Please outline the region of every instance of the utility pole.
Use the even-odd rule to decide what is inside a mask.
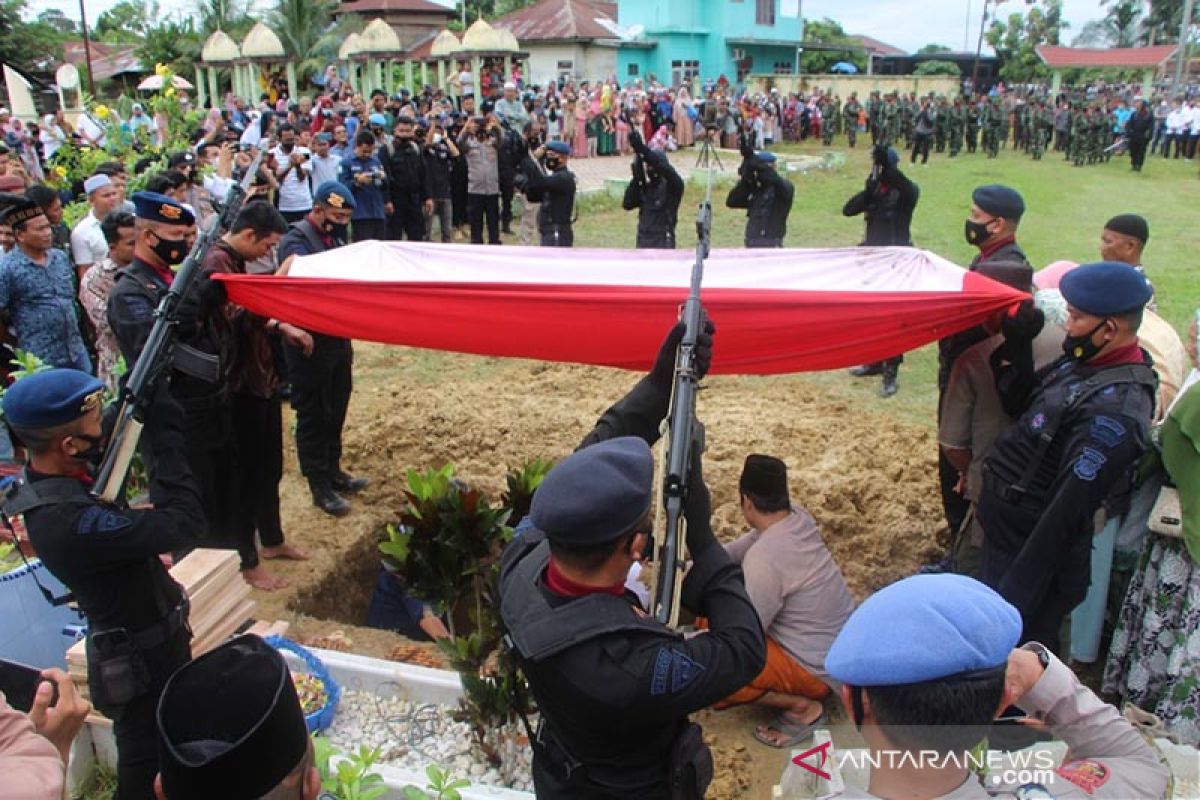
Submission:
[[[989,0],[983,0],[983,9],[977,46],[972,73],[972,92],[978,95],[978,76],[981,51],[987,19],[987,15]]]
[[[95,89],[90,48],[90,42],[84,0],[79,0],[80,20],[86,67],[87,72],[88,90],[90,95],[95,98]]]
[[[1176,65],[1171,95],[1178,96],[1181,88],[1184,66],[1188,60],[1189,52],[1191,21],[1193,10],[1194,0],[1185,0],[1182,16],[1176,60]]]

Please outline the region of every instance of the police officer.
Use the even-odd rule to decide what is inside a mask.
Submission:
[[[787,218],[792,206],[794,195],[794,186],[775,170],[776,156],[768,151],[754,151],[743,141],[743,162],[739,169],[740,179],[730,192],[726,201],[727,208],[747,208],[747,219],[745,232],[745,247],[750,248],[782,248],[786,232]]]
[[[975,188],[970,212],[964,223],[964,235],[968,243],[978,248],[979,252],[970,263],[969,269],[973,271],[983,262],[1030,263],[1016,240],[1016,231],[1025,210],[1023,198],[1015,189],[998,184],[990,184]],[[938,375],[939,405],[938,418],[940,423],[942,401],[954,363],[961,353],[989,336],[983,326],[976,326],[939,340],[939,366]],[[944,509],[952,540],[956,536],[970,505],[956,489],[960,475],[939,447],[938,461],[940,490]]]
[[[23,514],[30,541],[48,570],[70,590],[88,623],[87,655],[89,689],[94,706],[112,720],[117,749],[118,800],[151,799],[158,754],[154,728],[154,710],[167,677],[190,658],[187,599],[159,559],[160,554],[194,547],[204,532],[204,510],[184,454],[183,413],[161,384],[147,412],[142,443],[155,462],[150,484],[151,508],[134,510],[105,505],[90,497],[88,469],[98,464],[104,445],[102,418],[103,382],[81,371],[54,368],[17,380],[2,397],[4,418],[29,455],[21,486],[5,500],[6,515]]]
[[[525,157],[521,166],[526,178],[526,194],[531,201],[540,203],[538,215],[538,228],[542,247],[573,247],[573,229],[576,180],[568,165],[570,146],[563,142],[552,141]],[[541,158],[546,171],[540,170],[533,158]]]
[[[746,594],[741,570],[717,543],[710,526],[710,500],[696,461],[687,499],[687,542],[693,564],[682,586],[683,604],[709,616],[709,633],[688,639],[648,617],[634,596],[623,589],[629,567],[647,551],[652,524],[653,458],[649,448],[668,409],[675,353],[683,326],[677,326],[664,343],[651,373],[602,416],[579,450],[552,469],[535,495],[530,515],[534,530],[517,537],[503,552],[500,579],[500,616],[541,711],[540,728],[534,740],[533,778],[540,798],[701,798],[712,772],[711,755],[687,715],[708,706],[749,682],[765,664],[765,640],[758,617]],[[711,337],[705,335],[698,350],[700,373],[706,372],[711,358]]]
[[[623,200],[624,210],[639,209],[636,247],[640,249],[674,249],[676,245],[676,228],[678,211],[685,188],[684,182],[664,152],[648,149],[637,130],[631,130],[629,136],[630,144],[635,153],[632,169],[633,178],[627,187]]]
[[[341,517],[349,513],[350,505],[342,494],[359,492],[368,485],[368,479],[347,474],[341,467],[342,432],[352,390],[353,350],[348,339],[312,332],[311,354],[294,344],[285,344],[284,353],[292,388],[291,402],[296,414],[296,445],[301,471],[308,481],[314,505],[330,515]],[[337,182],[328,182],[318,187],[312,212],[303,220],[292,225],[279,243],[276,256],[286,271],[290,257],[316,254],[343,246],[355,202],[349,189]]]
[[[1017,610],[983,583],[959,575],[919,575],[896,582],[871,596],[849,618],[826,656],[827,671],[841,684],[840,695],[847,712],[871,750],[870,783],[863,789],[847,781],[836,793],[818,792],[821,796],[848,798],[923,797],[965,800],[1059,798],[1099,800],[1163,797],[1171,773],[1151,744],[1112,706],[1104,703],[1075,677],[1072,670],[1036,641],[1015,649],[1022,629]],[[992,771],[985,784],[972,770],[972,749],[985,738],[998,711],[1015,705],[1067,743],[1068,761],[1042,771],[1047,783],[1032,783],[1024,770]],[[798,764],[787,769],[809,772]]]
[[[1121,262],[1100,262],[1079,267],[1064,275],[1059,288],[1068,305],[1064,356],[1041,372],[1034,374],[1031,341],[1040,329],[1040,313],[1028,301],[1017,315],[1005,322],[1005,345],[993,363],[1004,409],[1018,421],[998,437],[984,465],[984,482],[977,509],[984,533],[983,578],[1021,611],[1025,638],[1039,641],[1056,650],[1061,619],[1083,600],[1089,585],[1094,518],[1099,507],[1117,491],[1127,491],[1130,474],[1143,452],[1154,411],[1157,382],[1148,357],[1138,345],[1137,332],[1151,289],[1143,274]]]
[[[432,212],[431,187],[426,174],[426,168],[421,145],[415,141],[415,122],[411,117],[402,116],[397,119],[392,146],[380,151],[387,174],[389,193],[389,237],[393,240],[425,241],[426,237],[425,215]]]
[[[231,535],[237,493],[231,393],[227,384],[235,347],[234,335],[221,308],[226,296],[221,285],[203,274],[181,302],[169,384],[172,395],[185,411],[184,429],[189,465],[201,491],[210,538],[221,542]],[[140,356],[155,322],[155,310],[174,279],[171,268],[183,262],[195,238],[195,220],[189,209],[165,195],[141,191],[132,196],[136,211],[134,257],[129,266],[119,272],[109,296],[107,318],[126,364],[133,365]],[[152,474],[156,467],[152,460],[147,464]]]
[[[911,246],[911,219],[919,198],[919,188],[898,169],[899,156],[892,147],[878,146],[872,150],[873,166],[864,189],[850,198],[843,208],[843,214],[848,217],[864,214],[866,225],[862,246]],[[855,378],[882,374],[881,396],[885,398],[892,396],[898,391],[897,379],[899,366],[903,361],[903,354],[883,361],[857,367],[850,371]]]

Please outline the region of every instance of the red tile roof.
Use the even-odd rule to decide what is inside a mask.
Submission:
[[[870,53],[883,56],[900,55],[907,55],[906,51],[871,37],[863,35],[850,35],[848,38],[858,43]]]
[[[1145,47],[1097,49],[1042,45],[1035,49],[1044,64],[1053,69],[1105,67],[1144,69],[1158,67],[1174,56],[1178,48],[1175,44]]]
[[[90,48],[92,75],[95,80],[105,80],[123,74],[138,74],[149,71],[135,54],[137,45],[122,45],[91,41]],[[84,68],[86,59],[82,40],[64,42],[63,49],[64,53],[63,60]]]
[[[616,39],[613,32],[597,22],[597,18],[606,19],[610,24],[615,21],[615,3],[594,3],[587,0],[542,0],[533,5],[499,17],[492,22],[493,27],[509,29],[521,45],[527,42],[590,39]]]
[[[334,11],[335,15],[350,13],[389,12],[415,12],[441,14],[450,19],[456,15],[454,9],[426,0],[343,0]]]

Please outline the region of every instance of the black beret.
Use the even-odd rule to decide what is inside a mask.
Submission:
[[[617,539],[633,530],[649,511],[652,499],[654,464],[652,453],[645,441],[637,437],[626,436],[608,440],[579,450],[559,463],[548,473],[534,496],[530,514],[531,523],[551,540],[574,546],[600,545]]]
[[[21,428],[34,429],[49,428],[75,421],[102,403],[104,384],[94,376],[79,370],[64,368],[56,368],[36,372],[16,381],[5,391],[2,402],[4,417],[10,425]]]
[[[788,496],[786,463],[776,457],[759,454],[751,454],[746,457],[739,481],[739,492],[756,495],[761,498],[783,498]]]
[[[1031,293],[1033,284],[1033,268],[1025,262],[1009,261],[983,261],[976,269],[977,273],[1021,291]]]
[[[229,641],[181,667],[169,679],[158,702],[156,720],[159,739],[159,767],[164,795],[172,800],[208,800],[218,798],[249,800],[267,795],[301,762],[310,744],[304,715],[286,662],[278,652],[259,637],[247,634]]]
[[[1015,222],[1020,220],[1025,210],[1024,202],[1020,194],[1015,190],[1009,187],[997,184],[992,184],[979,187],[973,192],[972,199],[975,205],[989,214],[1011,220]]]
[[[1105,229],[1137,239],[1144,245],[1149,239],[1149,227],[1147,222],[1142,216],[1135,214],[1122,214],[1113,217],[1104,225]]]
[[[1133,266],[1120,262],[1106,261],[1081,265],[1062,276],[1059,288],[1064,299],[1077,310],[1096,316],[1102,316],[1126,314],[1143,308],[1154,292],[1145,276]]]

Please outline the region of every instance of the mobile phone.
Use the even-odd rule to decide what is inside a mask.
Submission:
[[[31,709],[39,684],[45,680],[38,669],[22,664],[4,659],[0,659],[0,690],[4,695],[9,706],[26,713]],[[51,705],[57,703],[57,686],[55,690]]]

